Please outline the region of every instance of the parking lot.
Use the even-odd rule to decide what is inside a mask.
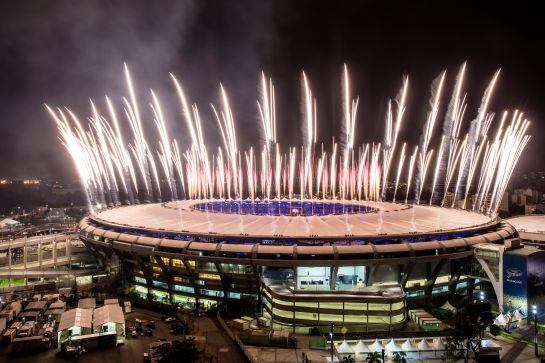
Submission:
[[[138,309],[133,309],[133,313],[125,314],[126,322],[126,326],[130,327],[134,326],[135,319],[140,319],[145,327],[146,322],[153,320],[155,323],[155,329],[152,329],[153,336],[140,335],[136,338],[132,338],[130,333],[126,334],[125,344],[114,347],[92,350],[87,352],[78,359],[79,362],[99,363],[112,362],[143,362],[143,354],[148,351],[148,344],[159,339],[174,340],[182,337],[170,334],[170,323],[161,322],[161,314],[146,310]],[[204,317],[199,319],[198,323],[204,335],[207,339],[214,353],[221,353],[220,362],[241,362],[241,357],[230,340],[224,338],[223,332],[218,330],[212,319]],[[56,354],[56,350],[52,349],[47,351],[14,356],[10,355],[10,346],[0,348],[0,362],[5,362],[15,360],[22,363],[49,362],[67,361]]]

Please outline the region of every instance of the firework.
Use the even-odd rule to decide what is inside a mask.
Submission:
[[[444,117],[442,136],[435,136],[435,126],[441,112],[441,99],[447,73],[443,71],[432,83],[429,111],[419,143],[410,156],[406,155],[409,146],[405,140],[400,151],[396,149],[407,107],[408,77],[404,77],[402,85],[395,100],[388,100],[383,143],[372,142],[356,145],[355,132],[359,99],[351,96],[351,84],[346,64],[342,70],[342,113],[340,142],[333,141],[328,152],[323,144],[319,148],[317,130],[317,102],[311,90],[309,76],[302,72],[302,118],[303,142],[301,147],[281,145],[276,134],[276,96],[272,79],[261,73],[257,109],[261,128],[262,144],[244,151],[238,148],[235,116],[231,108],[227,91],[221,84],[219,90],[220,107],[211,106],[222,142],[215,153],[210,154],[198,106],[189,102],[180,82],[174,75],[170,75],[181,106],[181,119],[185,121],[189,142],[184,148],[178,140],[170,136],[160,99],[155,92],[150,91],[152,121],[147,121],[141,112],[128,66],[124,66],[128,95],[122,98],[122,112],[119,117],[113,101],[106,96],[107,114],[101,113],[97,103],[91,101],[91,116],[85,126],[69,108],[45,107],[58,127],[59,138],[73,160],[90,205],[94,208],[182,198],[199,199],[277,200],[298,198],[304,200],[376,201],[387,200],[388,180],[393,158],[399,160],[395,176],[392,201],[396,200],[397,191],[404,172],[406,181],[405,204],[410,202],[409,196],[414,193],[414,204],[420,204],[429,168],[433,168],[429,204],[433,204],[435,193],[443,205],[458,206],[489,214],[495,214],[517,162],[530,139],[527,133],[529,123],[520,112],[514,111],[508,123],[508,111],[504,112],[493,139],[487,136],[494,127],[494,115],[488,108],[499,74],[495,73],[484,94],[476,116],[464,137],[459,138],[466,109],[466,95],[462,92],[466,68],[465,62],[459,70],[453,92]],[[152,138],[143,131],[148,122],[154,124],[157,131],[157,147],[150,147]],[[131,139],[126,143],[124,129],[130,130]],[[434,136],[438,138],[438,148],[433,147]],[[473,189],[472,203],[467,204]]]

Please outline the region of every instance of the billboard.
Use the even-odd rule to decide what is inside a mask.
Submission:
[[[507,251],[503,256],[503,279],[504,311],[512,311],[519,308],[521,312],[526,315],[528,306],[528,268],[527,264],[528,260],[526,255],[514,253]]]

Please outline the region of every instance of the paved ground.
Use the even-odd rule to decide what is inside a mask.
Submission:
[[[227,335],[215,319],[206,317],[198,319],[198,328],[205,337],[209,346],[217,355],[218,359],[218,363],[238,363],[247,361],[244,355],[231,339]]]
[[[123,345],[109,348],[92,350],[88,352],[79,358],[78,362],[84,363],[137,362],[143,362],[143,353],[148,351],[148,344],[160,338],[164,338],[170,340],[180,338],[170,334],[170,323],[165,323],[160,320],[161,315],[147,310],[136,309],[131,313],[126,315],[127,326],[132,326],[136,317],[142,320],[153,320],[157,323],[152,337],[142,336],[135,338],[128,337]],[[201,331],[200,335],[204,335],[209,345],[214,353],[218,354],[218,362],[225,363],[237,363],[246,361],[243,355],[218,325],[216,325],[215,320],[207,317],[198,318],[198,323],[196,324]],[[15,357],[10,355],[10,347],[0,347],[0,362],[33,363],[66,362],[68,361],[56,355],[56,350],[52,350],[25,355],[20,355]]]

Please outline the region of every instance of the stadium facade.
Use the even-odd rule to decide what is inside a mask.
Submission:
[[[288,201],[250,202],[246,201],[187,200],[166,203],[125,206],[103,210],[83,219],[79,224],[80,238],[99,260],[105,265],[114,254],[122,263],[123,279],[140,298],[189,307],[207,308],[219,302],[252,302],[259,313],[271,319],[274,325],[287,327],[297,332],[308,332],[309,327],[344,326],[350,331],[386,331],[400,329],[406,323],[408,309],[473,296],[473,290],[490,279],[489,269],[483,267],[487,246],[501,246],[503,251],[518,247],[518,234],[512,226],[496,218],[468,211],[441,207],[380,202]],[[481,259],[475,256],[476,246],[481,246]],[[492,285],[495,295],[502,295],[503,291]]]

